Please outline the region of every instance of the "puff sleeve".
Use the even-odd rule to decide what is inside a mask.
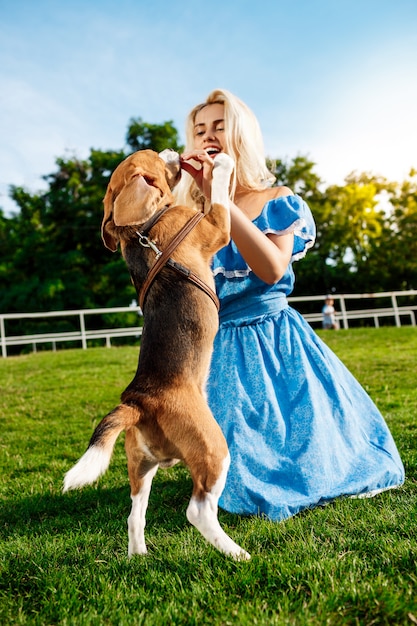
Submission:
[[[313,217],[310,209],[306,202],[298,195],[290,195],[288,196],[283,196],[270,200],[265,206],[262,212],[254,222],[258,228],[266,234],[271,233],[281,235],[292,233],[294,234],[294,239],[293,252],[291,261],[296,261],[304,257],[308,250],[314,245],[316,233],[316,229]]]

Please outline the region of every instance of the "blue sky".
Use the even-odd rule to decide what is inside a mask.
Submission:
[[[216,87],[229,89],[248,103],[258,116],[264,135],[267,156],[290,159],[300,153],[316,161],[316,171],[327,184],[341,183],[352,170],[373,172],[394,180],[403,180],[412,166],[417,168],[417,0],[148,0],[0,0],[0,206],[7,211],[15,207],[7,198],[9,184],[22,185],[33,191],[46,187],[41,177],[56,170],[55,158],[65,156],[87,157],[90,149],[123,149],[128,121],[134,116],[155,124],[172,120],[182,136],[187,111]]]

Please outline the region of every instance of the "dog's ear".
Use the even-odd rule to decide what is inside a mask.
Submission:
[[[109,184],[104,199],[104,214],[101,229],[102,238],[105,246],[113,252],[116,252],[119,241],[119,237],[114,230],[113,211],[113,191]]]
[[[112,174],[104,199],[104,214],[101,231],[104,244],[109,250],[116,251],[120,241],[118,227],[134,225],[144,223],[158,209],[173,202],[171,190],[179,180],[181,173],[179,154],[172,150],[165,150],[158,156],[156,152],[149,150],[144,150],[134,153],[121,162]],[[155,185],[150,184],[140,175],[134,185],[129,184],[131,174],[137,170],[142,174],[146,172],[153,172],[155,176]]]
[[[179,181],[181,177],[181,173],[180,158],[178,153],[171,149],[166,149],[159,153],[159,157],[165,162],[165,171],[166,179],[171,190],[172,190]]]

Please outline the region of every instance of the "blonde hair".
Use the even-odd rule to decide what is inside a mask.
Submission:
[[[192,150],[194,146],[194,129],[196,115],[209,104],[220,104],[224,106],[225,137],[224,151],[232,157],[235,162],[235,171],[232,180],[230,192],[232,198],[237,184],[249,190],[261,190],[273,184],[275,178],[267,168],[264,153],[264,144],[258,120],[250,108],[242,101],[227,90],[217,89],[210,93],[204,102],[195,106],[188,115],[186,122],[186,150]],[[182,203],[186,204],[190,201],[195,201],[200,194],[194,181],[191,176],[183,172],[181,182],[175,190],[175,197]]]

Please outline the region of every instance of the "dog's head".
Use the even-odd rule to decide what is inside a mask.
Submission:
[[[180,178],[181,171],[178,153],[171,150],[165,150],[159,155],[151,150],[142,150],[134,153],[121,162],[113,173],[109,182],[104,200],[104,217],[102,223],[102,236],[105,246],[114,252],[117,248],[119,241],[119,227],[140,225],[145,223],[156,211],[173,203],[173,197],[171,191]]]

